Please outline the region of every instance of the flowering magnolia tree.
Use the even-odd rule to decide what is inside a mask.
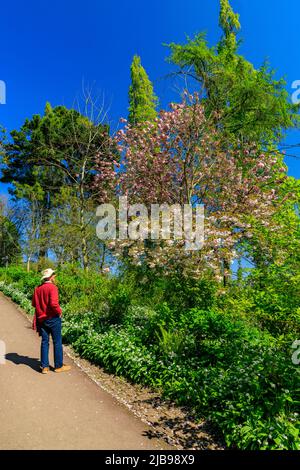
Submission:
[[[262,153],[255,143],[235,142],[227,142],[222,135],[222,129],[216,126],[216,115],[211,119],[207,118],[198,95],[187,95],[182,104],[171,104],[171,111],[161,111],[159,116],[155,121],[133,126],[126,123],[125,128],[117,132],[114,139],[121,156],[119,164],[112,165],[113,155],[111,162],[99,162],[96,185],[109,181],[111,188],[115,187],[118,195],[126,195],[130,204],[143,203],[149,210],[152,204],[189,204],[195,207],[200,204],[204,205],[205,213],[205,226],[204,243],[201,250],[188,251],[184,250],[184,240],[168,239],[170,240],[112,240],[109,246],[120,256],[125,253],[137,264],[146,263],[153,269],[162,269],[166,273],[179,269],[182,274],[199,278],[205,269],[212,270],[218,276],[226,270],[235,256],[236,249],[243,240],[252,236],[251,229],[254,224],[268,225],[272,230],[273,216],[278,198],[277,189],[285,178],[286,169],[282,163],[282,155],[275,151]],[[103,199],[107,198],[108,192],[104,192]]]

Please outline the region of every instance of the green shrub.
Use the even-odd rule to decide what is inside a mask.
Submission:
[[[172,357],[179,356],[182,352],[184,347],[185,341],[184,343],[185,336],[183,331],[177,330],[167,330],[161,325],[159,325],[160,332],[157,336],[159,341],[159,346],[165,355]]]
[[[198,280],[186,278],[181,276],[171,278],[167,283],[164,298],[164,299],[174,311],[179,312],[187,310],[191,308],[198,308],[206,310],[212,308],[214,305],[216,300],[217,286],[216,282],[212,279],[200,279]]]
[[[270,265],[267,269],[262,270],[256,269],[252,269],[249,275],[244,279],[242,283],[233,283],[226,293],[218,298],[218,306],[220,310],[227,313],[231,316],[242,317],[255,324],[261,329],[265,329],[275,336],[292,333],[300,336],[300,310],[299,306],[300,290],[300,278],[299,269],[292,269],[287,266]]]
[[[126,287],[125,285],[119,284],[116,289],[111,292],[108,297],[108,303],[109,315],[108,319],[109,323],[114,324],[121,324],[128,311],[128,309],[131,304],[131,292],[130,288]]]

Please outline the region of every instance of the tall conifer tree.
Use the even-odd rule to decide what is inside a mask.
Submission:
[[[135,55],[131,67],[131,83],[129,91],[129,122],[133,125],[147,121],[152,121],[157,117],[156,107],[158,103],[158,99],[154,93],[153,86],[145,70],[141,64],[141,60],[139,56]]]

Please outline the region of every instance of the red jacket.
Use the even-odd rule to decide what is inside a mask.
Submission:
[[[32,304],[35,309],[35,314],[33,322],[33,328],[37,330],[37,323],[40,324],[45,320],[53,317],[59,315],[60,317],[62,312],[59,303],[58,288],[52,282],[47,281],[36,288],[35,288],[32,300]]]

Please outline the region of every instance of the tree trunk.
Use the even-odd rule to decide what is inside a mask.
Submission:
[[[237,282],[240,287],[242,285],[243,277],[242,265],[241,258],[239,258],[238,261],[237,278]]]
[[[83,267],[84,271],[88,271],[89,267],[89,262],[87,250],[87,242],[85,236],[83,236],[82,241],[82,251]]]
[[[230,279],[230,264],[228,260],[224,259],[223,260],[223,283],[224,287],[227,287],[229,283]]]
[[[85,226],[84,215],[85,199],[83,182],[85,173],[85,164],[84,162],[82,169],[81,175],[80,192],[79,190],[80,198],[80,227],[82,239],[82,241],[81,245],[82,251],[83,267],[84,271],[88,271],[89,265],[88,249],[86,235],[86,228]]]
[[[104,243],[103,242],[102,248],[102,252],[100,260],[100,271],[102,271],[104,266],[106,251],[106,247]]]
[[[84,271],[88,271],[89,264],[88,251],[86,235],[85,230],[84,215],[84,211],[83,206],[81,206],[80,213],[80,221],[81,241],[81,247],[82,253],[83,267]]]

